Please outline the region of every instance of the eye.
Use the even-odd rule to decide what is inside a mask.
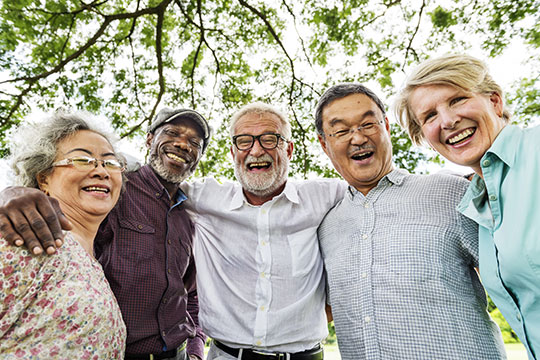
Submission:
[[[373,122],[370,122],[366,123],[362,125],[361,124],[361,128],[368,130],[373,128],[373,127],[377,124]]]
[[[450,105],[452,105],[460,103],[468,99],[467,97],[463,96],[459,96],[454,98],[450,101]]]
[[[109,169],[117,170],[122,168],[123,167],[121,163],[118,161],[113,159],[109,159],[103,161],[105,167]]]
[[[343,130],[339,130],[333,133],[332,135],[336,137],[341,137],[346,135],[351,131],[348,129],[341,129]]]
[[[94,159],[85,157],[79,157],[77,158],[72,158],[71,160],[74,165],[84,166],[90,164],[94,162]]]
[[[434,119],[437,114],[435,111],[434,111],[426,114],[423,119],[423,124],[429,123],[430,122]]]
[[[163,132],[167,135],[173,137],[177,137],[179,135],[176,131],[169,129],[165,129]]]
[[[197,140],[192,138],[192,139],[189,140],[191,145],[197,148],[201,148],[202,146],[202,142],[201,142]]]

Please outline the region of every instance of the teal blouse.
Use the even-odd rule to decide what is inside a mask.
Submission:
[[[540,356],[540,126],[524,129],[509,125],[504,128],[481,160],[481,164],[484,180],[476,174],[457,209],[479,224],[479,243],[480,273],[482,281],[489,294],[503,315],[527,349],[530,360]]]

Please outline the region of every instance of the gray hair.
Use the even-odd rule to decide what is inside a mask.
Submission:
[[[386,115],[385,106],[381,100],[373,91],[361,84],[355,83],[344,83],[342,84],[338,84],[331,87],[325,91],[319,100],[315,112],[315,123],[318,134],[324,137],[322,115],[324,108],[325,107],[335,100],[340,99],[353,94],[362,94],[368,97],[378,106],[384,118]]]
[[[272,105],[261,102],[256,102],[245,105],[236,112],[233,115],[230,122],[230,136],[236,135],[232,132],[234,132],[234,127],[239,119],[244,115],[253,113],[258,114],[262,114],[269,113],[274,115],[278,117],[284,127],[284,134],[282,134],[286,139],[290,140],[291,136],[291,127],[290,123],[288,119],[282,111]]]
[[[60,141],[82,130],[88,130],[96,133],[104,137],[113,146],[112,138],[106,131],[99,129],[96,125],[98,120],[85,113],[78,113],[70,114],[62,112],[58,112],[53,115],[42,122],[28,124],[20,127],[15,131],[10,147],[11,156],[9,162],[14,173],[17,185],[38,188],[38,175],[50,173],[53,164],[57,154],[57,146]]]
[[[411,107],[410,100],[412,94],[417,87],[428,85],[449,85],[463,90],[467,92],[489,95],[493,93],[498,93],[503,99],[503,91],[499,84],[495,82],[491,76],[485,63],[482,61],[469,55],[461,54],[447,54],[440,57],[427,60],[415,68],[407,79],[403,88],[399,94],[395,103],[394,109],[402,127],[406,128],[414,144],[420,145],[425,142],[425,137],[422,131],[420,122],[416,117]],[[503,108],[502,118],[507,123],[509,122],[511,115],[507,109]]]

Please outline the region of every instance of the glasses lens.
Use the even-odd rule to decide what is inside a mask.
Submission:
[[[96,160],[91,158],[82,157],[80,158],[72,158],[71,161],[74,167],[85,170],[88,170],[94,168]]]
[[[240,135],[235,138],[235,144],[239,150],[246,150],[251,148],[253,144],[253,137],[250,135]]]
[[[275,134],[264,134],[259,137],[261,146],[266,149],[270,150],[273,149],[277,146],[279,137]]]
[[[107,160],[103,160],[103,165],[107,170],[114,171],[118,171],[123,170],[123,166],[119,161],[111,159]]]

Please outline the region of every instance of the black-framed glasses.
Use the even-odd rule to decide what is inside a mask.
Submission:
[[[125,170],[125,166],[119,161],[115,159],[99,159],[83,156],[78,157],[68,158],[56,162],[52,164],[53,167],[66,166],[72,166],[76,169],[85,171],[89,171],[95,169],[100,164],[107,170],[113,172],[122,172]]]
[[[356,131],[360,131],[363,135],[368,136],[373,135],[379,131],[379,125],[383,123],[383,121],[378,121],[376,122],[368,122],[363,124],[359,126],[337,130],[336,132],[327,134],[329,137],[333,137],[337,141],[344,142],[350,140]]]
[[[275,148],[279,145],[279,141],[288,142],[282,135],[275,133],[266,133],[256,136],[252,135],[244,134],[237,135],[232,137],[233,144],[235,145],[238,150],[246,151],[251,149],[253,147],[255,140],[259,140],[258,141],[261,147],[267,150],[271,150]]]

